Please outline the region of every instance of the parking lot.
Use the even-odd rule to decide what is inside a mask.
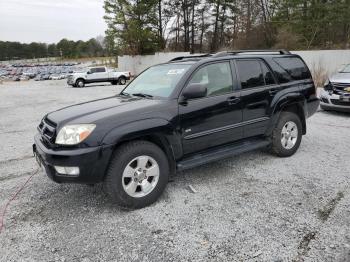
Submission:
[[[349,145],[350,115],[320,111],[307,121],[308,134],[304,136],[299,151],[290,158],[279,158],[262,151],[252,152],[180,173],[171,180],[161,199],[150,207],[134,211],[125,211],[113,205],[103,192],[101,186],[95,186],[56,184],[49,180],[42,171],[38,172],[9,208],[5,220],[5,227],[0,236],[0,261],[201,261],[205,260],[216,261],[350,261],[350,149]],[[0,85],[0,149],[0,209],[4,206],[13,194],[37,168],[31,149],[36,127],[45,113],[72,104],[117,94],[123,87],[108,85],[94,85],[81,89],[68,87],[64,80],[40,82],[8,82]],[[197,192],[189,190],[190,184]]]
[[[30,79],[34,79],[35,81],[54,80],[66,79],[70,73],[81,70],[85,66],[74,62],[75,63],[38,63],[16,64],[4,64],[0,63],[0,81],[26,81]]]

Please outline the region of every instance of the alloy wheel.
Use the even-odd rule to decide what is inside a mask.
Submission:
[[[295,145],[298,139],[298,128],[296,124],[292,121],[288,121],[283,127],[281,133],[281,143],[283,147],[283,148],[288,149],[288,150],[293,148]]]
[[[149,194],[154,190],[157,185],[159,179],[160,171],[159,166],[155,159],[149,156],[138,156],[129,162],[125,168],[123,172],[122,178],[122,182],[123,188],[128,195],[132,197],[138,198],[143,197]]]

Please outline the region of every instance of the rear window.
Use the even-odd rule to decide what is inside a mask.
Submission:
[[[286,57],[282,58],[274,58],[273,60],[280,66],[283,71],[278,71],[276,72],[281,83],[282,82],[288,82],[288,77],[290,81],[290,79],[297,80],[301,80],[310,79],[311,75],[309,70],[305,64],[300,58],[296,57]],[[288,76],[286,74],[287,72]]]

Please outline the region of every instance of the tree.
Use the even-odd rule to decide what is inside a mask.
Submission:
[[[105,0],[104,5],[106,15],[104,17],[107,23],[108,29],[106,33],[109,39],[113,39],[123,53],[132,55],[145,54],[149,54],[159,50],[161,45],[160,40],[160,27],[162,27],[157,18],[157,6],[159,11],[159,4],[158,0],[152,0],[148,1],[144,0],[129,1],[123,0]]]

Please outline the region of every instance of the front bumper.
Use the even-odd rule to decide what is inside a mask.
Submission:
[[[39,159],[49,178],[58,183],[72,183],[91,184],[95,184],[103,181],[113,149],[112,146],[102,146],[85,148],[63,149],[53,149],[49,148],[44,144],[40,135],[39,134],[34,137],[35,142],[33,145],[33,152]],[[54,166],[79,167],[80,172],[78,176],[63,175],[56,172]]]
[[[330,94],[328,91],[322,90],[320,96],[320,105],[322,109],[328,110],[332,110],[344,112],[350,112],[350,101],[345,101],[340,99],[341,96],[336,94]],[[349,93],[349,97],[350,99],[350,95]]]

